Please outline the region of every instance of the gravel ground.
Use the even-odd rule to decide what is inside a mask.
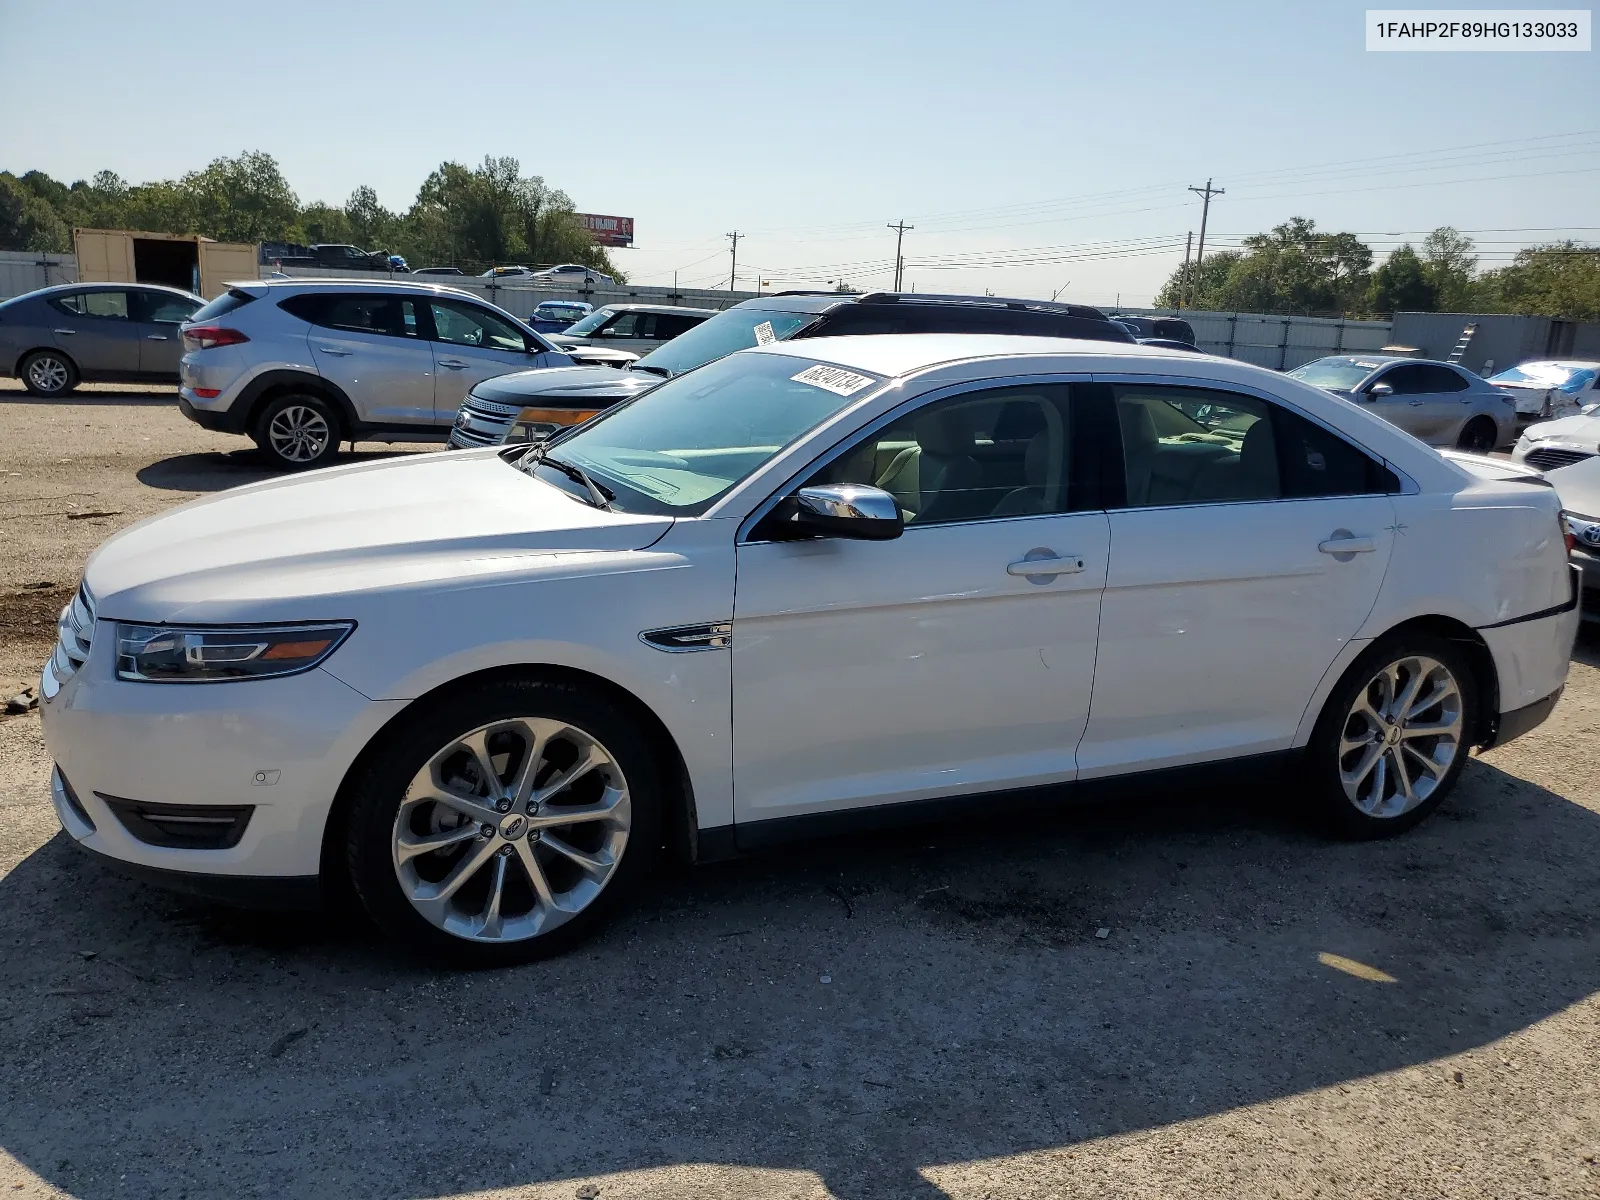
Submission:
[[[68,846],[46,802],[47,764],[36,715],[0,719],[0,1163],[0,1189],[23,1196],[790,1197],[1515,1197],[1600,1195],[1600,922],[1600,798],[1593,746],[1600,723],[1600,637],[1579,643],[1567,696],[1545,727],[1471,763],[1449,805],[1411,836],[1371,846],[1327,843],[1293,820],[1294,786],[1266,783],[1234,794],[1154,796],[1025,828],[979,821],[825,846],[664,877],[643,904],[590,946],[555,962],[505,972],[448,975],[412,965],[354,920],[236,914],[121,881]],[[0,391],[0,684],[31,680],[87,551],[117,527],[193,495],[258,477],[253,455],[180,419],[166,396],[93,391],[74,404],[36,404]]]

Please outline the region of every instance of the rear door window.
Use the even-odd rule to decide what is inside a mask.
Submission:
[[[195,301],[185,297],[150,291],[136,291],[131,293],[134,303],[134,319],[144,323],[179,324],[191,320],[199,306]]]
[[[127,319],[129,315],[128,293],[124,291],[97,291],[59,295],[51,300],[56,306],[75,315],[120,319]]]
[[[280,306],[297,317],[324,328],[379,335],[415,338],[420,337],[416,300],[392,295],[339,293],[329,294],[314,293],[288,298]]]

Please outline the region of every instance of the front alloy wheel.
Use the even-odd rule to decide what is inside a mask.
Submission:
[[[469,680],[421,701],[379,735],[349,785],[344,832],[349,878],[366,911],[394,939],[422,955],[470,966],[510,965],[562,952],[595,932],[647,876],[662,846],[663,781],[670,777],[638,716],[602,688],[531,676]]]
[[[632,820],[628,782],[612,755],[597,739],[565,722],[542,717],[519,717],[486,724],[448,742],[416,773],[401,802],[393,825],[393,866],[402,891],[418,914],[444,932],[469,941],[513,941],[540,936],[572,919],[592,904],[613,876],[627,845]]]
[[[1339,779],[1347,798],[1363,814],[1384,819],[1400,816],[1426,802],[1449,773],[1462,749],[1463,703],[1461,688],[1448,668],[1433,658],[1419,655],[1402,658],[1383,667],[1358,694],[1345,721],[1339,744]]]
[[[63,356],[47,351],[31,354],[23,366],[21,374],[27,390],[36,396],[53,397],[64,395],[71,391],[74,383],[74,371],[72,366]]]

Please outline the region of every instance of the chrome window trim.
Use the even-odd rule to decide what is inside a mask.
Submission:
[[[770,539],[752,539],[751,532],[789,492],[816,471],[839,458],[859,441],[923,406],[962,394],[1027,385],[1038,386],[1093,382],[1093,376],[1087,372],[1050,372],[1046,373],[998,376],[949,384],[909,397],[878,417],[850,431],[791,475],[741,521],[735,537],[735,545],[771,544]],[[958,525],[993,524],[1018,520],[1046,519],[1076,514],[1068,513],[1020,514],[1015,516],[925,525],[920,528],[928,530]],[[902,537],[914,532],[918,527],[908,525]],[[889,380],[888,387],[903,381]]]

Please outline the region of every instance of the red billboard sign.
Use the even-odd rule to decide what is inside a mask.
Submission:
[[[631,247],[634,239],[634,219],[629,217],[580,213],[576,215],[597,244],[604,246]]]

